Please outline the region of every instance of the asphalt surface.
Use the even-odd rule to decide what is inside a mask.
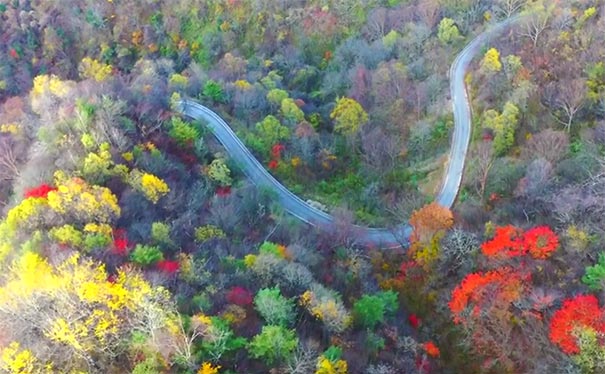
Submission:
[[[311,206],[290,191],[272,176],[258,160],[254,157],[229,126],[221,117],[210,109],[193,100],[185,99],[179,103],[181,113],[194,119],[206,121],[208,127],[248,178],[257,186],[267,188],[274,192],[285,210],[302,221],[326,231],[334,231],[338,230],[334,217]],[[459,191],[471,134],[471,111],[464,81],[466,71],[470,62],[479,49],[494,35],[500,32],[518,19],[512,18],[495,25],[471,41],[457,56],[450,68],[450,87],[455,123],[447,167],[441,189],[436,198],[440,205],[451,208]],[[359,243],[385,249],[406,246],[412,231],[409,224],[405,223],[393,228],[373,228],[354,225],[349,235],[354,235]]]

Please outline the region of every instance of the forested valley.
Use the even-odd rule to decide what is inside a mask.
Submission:
[[[475,373],[546,374],[605,373],[605,3],[593,0],[0,0],[0,373],[268,374],[446,374]],[[217,113],[270,175],[313,208],[334,217],[329,225],[306,222],[285,208],[273,189],[260,185],[215,137],[210,123],[182,114],[184,101],[197,102]],[[454,151],[466,161],[454,206],[442,206],[437,201]],[[467,100],[472,114],[469,147],[459,151],[452,142],[458,121],[452,104],[459,93]],[[454,92],[450,85],[455,58],[477,37],[484,38],[464,74],[465,93]],[[388,243],[367,241],[359,227],[393,230],[408,223],[410,234]],[[488,31],[506,21],[503,32]]]

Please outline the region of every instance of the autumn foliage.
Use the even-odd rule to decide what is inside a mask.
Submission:
[[[554,251],[559,247],[559,240],[556,234],[547,226],[540,226],[532,228],[526,232],[514,226],[509,225],[496,228],[494,237],[482,244],[481,249],[483,254],[488,257],[505,258],[524,256],[528,254],[535,259],[545,259],[551,256]]]
[[[54,191],[57,189],[46,184],[42,184],[37,187],[31,188],[26,190],[24,194],[24,198],[47,198],[49,192]]]
[[[601,334],[605,332],[605,317],[604,310],[599,307],[599,303],[597,299],[594,295],[579,295],[570,299],[566,299],[563,303],[562,308],[556,311],[553,316],[550,323],[550,333],[549,337],[552,342],[560,347],[562,351],[568,354],[576,354],[580,353],[580,348],[578,347],[576,334],[578,329],[586,328],[595,330]]]
[[[509,268],[501,268],[496,270],[485,272],[480,272],[468,274],[457,287],[453,290],[451,300],[448,305],[453,315],[454,323],[465,323],[465,312],[467,308],[472,307],[471,316],[477,316],[480,312],[484,303],[486,304],[495,301],[501,302],[505,304],[509,304],[520,298],[524,287],[524,280],[520,274]]]
[[[452,212],[447,208],[442,206],[435,202],[433,202],[413,212],[408,223],[413,227],[412,241],[416,241],[425,242],[433,237],[437,232],[446,230],[452,227],[454,221]]]

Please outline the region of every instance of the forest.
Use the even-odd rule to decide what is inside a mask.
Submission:
[[[578,374],[605,373],[605,17],[605,3],[593,0],[0,0],[0,373],[132,374]],[[219,114],[268,173],[309,205],[334,217],[330,225],[309,224],[290,213],[272,189],[258,184],[213,133],[209,122],[183,115],[183,99],[199,103]],[[450,66],[475,37],[485,37],[463,76],[471,114],[471,137],[456,201],[450,208],[436,202],[452,156],[455,127]],[[359,226],[393,229],[409,223],[410,237],[395,243],[372,243],[361,236]],[[501,22],[509,22],[501,33],[485,35]]]

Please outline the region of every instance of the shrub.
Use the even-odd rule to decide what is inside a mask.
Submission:
[[[221,238],[225,238],[226,236],[223,230],[222,230],[216,226],[212,225],[207,225],[196,228],[194,234],[196,242],[201,243],[216,238],[220,239]]]
[[[153,222],[151,228],[151,237],[154,242],[160,244],[170,245],[173,242],[170,238],[170,226],[164,223],[160,222]]]
[[[241,306],[246,306],[251,305],[253,301],[252,294],[246,289],[242,287],[237,286],[230,289],[227,294],[226,299],[229,303]]]
[[[263,327],[261,333],[255,336],[248,346],[249,353],[254,358],[260,359],[268,365],[271,365],[277,362],[281,362],[288,361],[292,356],[298,344],[298,338],[294,330],[289,330],[281,326],[268,325]]]
[[[328,331],[335,333],[341,333],[349,327],[351,322],[351,318],[350,314],[338,296],[331,293],[321,285],[313,284],[312,289],[307,291],[301,295],[299,303],[308,310],[311,315],[323,322]]]
[[[605,283],[605,252],[601,252],[598,257],[598,263],[593,266],[588,266],[585,270],[585,274],[582,278],[582,282],[587,285],[590,289],[595,291],[602,290]]]
[[[169,135],[178,145],[183,146],[192,146],[200,137],[199,131],[196,128],[177,117],[173,117],[171,121],[171,126],[169,131]]]
[[[353,310],[357,321],[362,327],[373,328],[378,324],[384,321],[385,316],[394,314],[398,307],[398,293],[391,291],[385,291],[372,295],[363,295],[354,305]]]
[[[268,324],[273,325],[288,326],[293,322],[295,315],[294,302],[282,295],[278,287],[261,289],[254,298],[255,308]]]
[[[130,256],[131,260],[135,263],[144,266],[148,266],[153,264],[163,259],[163,255],[159,248],[155,246],[150,246],[139,244],[137,244],[135,248],[132,252]]]

